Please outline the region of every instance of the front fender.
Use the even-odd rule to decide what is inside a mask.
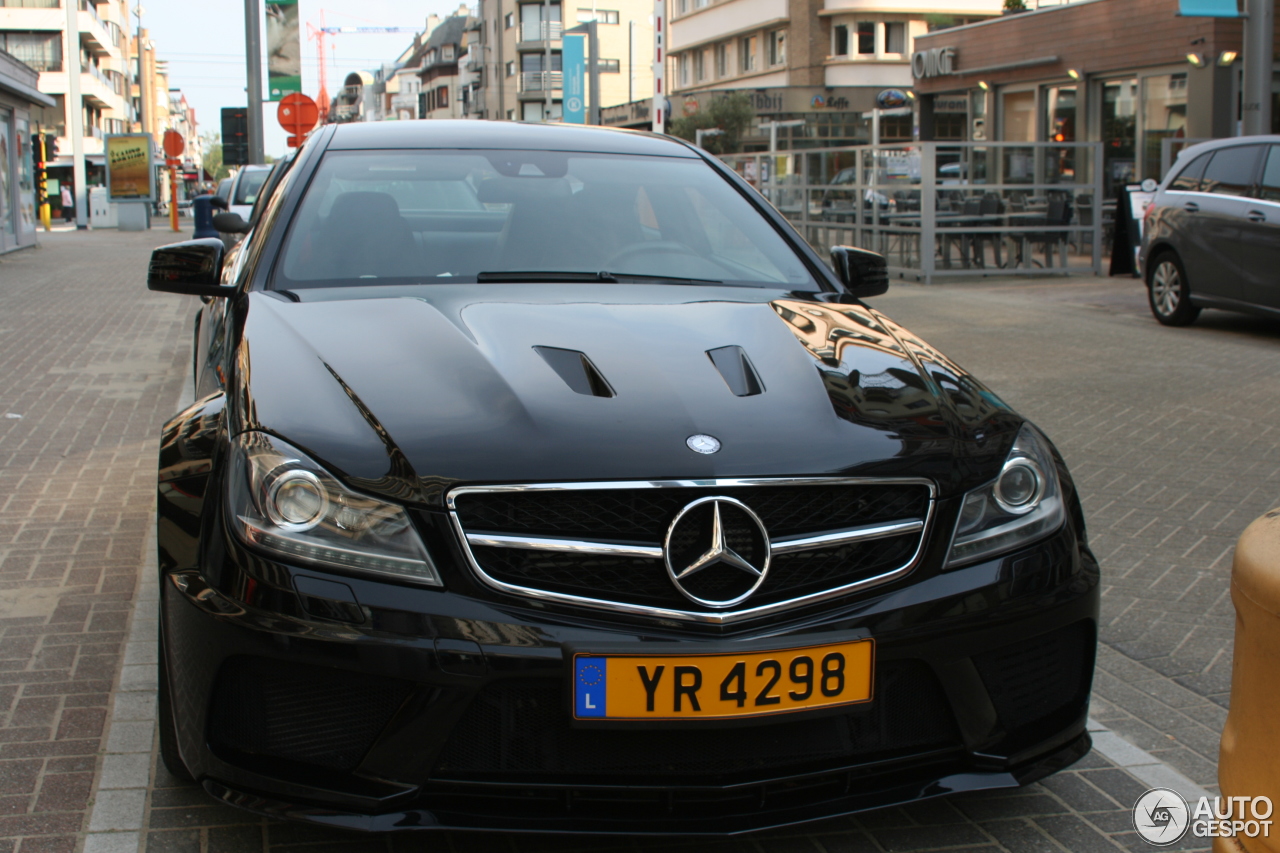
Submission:
[[[167,422],[163,428],[158,464],[157,522],[158,561],[162,572],[196,568],[203,507],[221,427],[226,396],[220,392],[199,400]]]

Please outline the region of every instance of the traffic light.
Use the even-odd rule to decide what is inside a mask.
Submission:
[[[249,148],[247,132],[247,107],[233,107],[221,109],[221,128],[223,163],[227,165],[249,165]]]
[[[57,136],[51,133],[45,134],[46,156],[46,162],[58,158],[58,153]]]

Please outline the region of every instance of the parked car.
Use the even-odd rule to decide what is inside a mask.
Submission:
[[[467,829],[720,835],[787,825],[963,791],[1015,787],[1067,767],[1091,749],[1086,724],[1099,610],[1099,576],[1073,480],[1048,438],[963,368],[863,302],[889,286],[883,257],[846,246],[832,250],[830,267],[752,187],[715,158],[674,138],[618,130],[498,122],[438,121],[327,125],[311,136],[269,198],[250,239],[227,252],[219,240],[188,241],[155,250],[148,287],[207,297],[195,347],[197,401],[164,425],[159,462],[159,739],[166,768],[228,803],[279,817],[374,831]]]
[[[233,179],[228,197],[229,211],[240,214],[246,221],[250,220],[254,204],[271,170],[271,165],[250,165],[241,167]]]
[[[1152,313],[1162,324],[1178,326],[1194,322],[1202,308],[1208,307],[1280,317],[1280,286],[1276,272],[1280,267],[1280,136],[1258,136],[1217,140],[1191,146],[1182,151],[1145,213],[1141,257]]]

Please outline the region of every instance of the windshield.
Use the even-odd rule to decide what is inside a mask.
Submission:
[[[361,284],[436,283],[519,280],[522,272],[532,281],[697,281],[794,289],[819,289],[798,256],[755,208],[707,164],[695,159],[534,151],[333,151],[326,154],[293,221],[274,284],[278,289]]]
[[[270,172],[269,169],[246,170],[240,177],[235,189],[235,197],[232,203],[238,205],[251,205],[255,202],[260,191]]]

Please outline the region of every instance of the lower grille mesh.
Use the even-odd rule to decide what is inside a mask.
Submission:
[[[975,656],[973,660],[988,691],[1002,725],[1008,731],[1017,732],[1048,720],[1058,714],[1069,716],[1079,712],[1088,694],[1096,649],[1092,622],[1080,622],[1022,643]]]
[[[412,691],[409,683],[328,668],[278,662],[253,656],[228,658],[219,672],[209,711],[209,740],[216,749],[299,762],[347,772],[356,768],[384,726]]]
[[[640,730],[604,730],[572,727],[563,684],[553,680],[508,680],[495,683],[479,693],[446,744],[433,771],[433,779],[510,780],[513,775],[552,780],[558,775],[605,777],[662,777],[667,782],[683,777],[713,777],[729,775],[759,775],[779,768],[834,767],[959,745],[959,735],[944,694],[931,670],[920,661],[887,661],[878,667],[874,700],[843,715],[793,720],[781,719],[758,726],[729,728],[709,726],[692,729]]]

